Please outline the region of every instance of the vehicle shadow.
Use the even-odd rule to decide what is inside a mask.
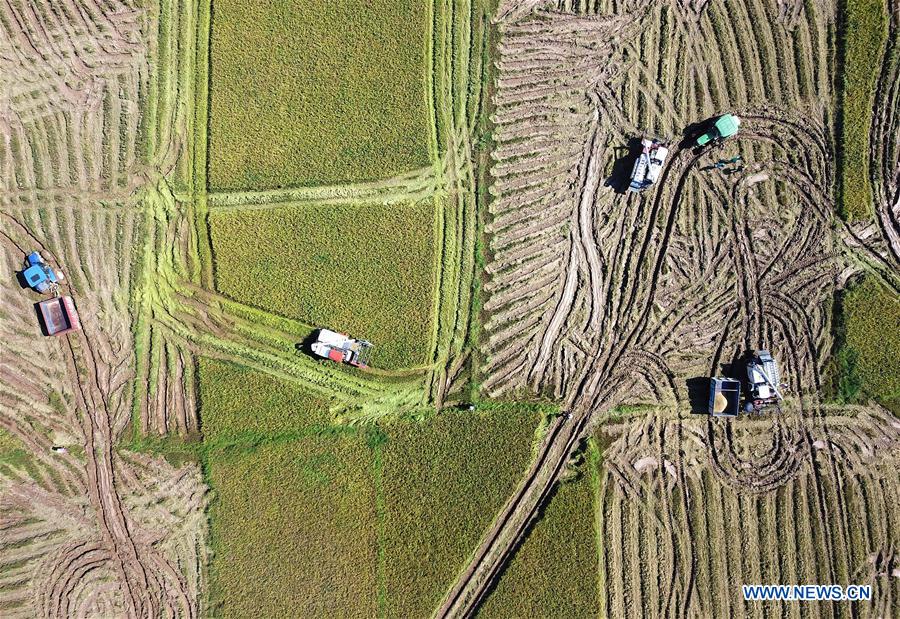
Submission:
[[[298,354],[303,354],[314,359],[319,359],[319,357],[314,354],[312,350],[312,346],[317,340],[321,329],[315,329],[295,345],[295,349]]]
[[[679,144],[679,149],[694,149],[695,151],[704,148],[696,145],[696,141],[706,130],[710,124],[710,119],[706,119],[689,124],[685,127],[682,133],[682,138]]]
[[[628,140],[627,145],[614,148],[615,160],[610,174],[604,182],[604,187],[611,187],[615,193],[622,194],[626,193],[630,184],[631,174],[635,161],[641,152],[641,139],[638,137],[633,137]]]
[[[710,384],[710,377],[701,376],[687,379],[686,383],[691,413],[696,414],[708,414]]]

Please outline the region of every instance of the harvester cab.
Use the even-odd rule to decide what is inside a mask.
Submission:
[[[51,294],[58,297],[59,291],[59,284],[64,278],[62,273],[54,270],[46,263],[38,252],[34,251],[26,257],[25,268],[22,274],[26,282],[32,289],[41,294]]]
[[[367,368],[369,355],[373,345],[368,341],[351,338],[347,335],[326,329],[320,329],[317,334],[316,341],[312,343],[311,350],[316,356],[361,368]]]
[[[746,367],[749,386],[748,400],[745,406],[745,412],[760,412],[771,406],[780,407],[780,402],[783,398],[781,391],[782,386],[778,366],[768,350],[756,350],[753,354]]]
[[[732,114],[725,114],[718,117],[707,131],[698,137],[696,145],[701,146],[714,143],[735,135],[738,131],[741,122],[740,118]]]
[[[668,153],[668,148],[657,139],[642,138],[641,143],[642,149],[635,162],[632,172],[629,189],[634,192],[643,190],[655,183],[659,176]]]

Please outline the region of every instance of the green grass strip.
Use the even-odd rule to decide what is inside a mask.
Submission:
[[[877,80],[877,73],[887,34],[887,17],[883,0],[846,0],[842,6],[842,29],[839,47],[842,52],[842,80],[840,84],[838,128],[839,198],[842,217],[849,220],[867,220],[873,217],[873,194],[871,185],[869,160],[871,117]]]

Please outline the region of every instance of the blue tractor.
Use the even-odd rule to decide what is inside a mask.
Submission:
[[[39,253],[35,251],[27,256],[23,276],[27,284],[33,289],[39,293],[43,294],[50,293],[55,295],[58,294],[59,284],[63,279],[63,274],[52,269],[43,259]]]

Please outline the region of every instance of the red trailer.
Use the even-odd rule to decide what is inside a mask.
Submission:
[[[68,296],[58,296],[44,301],[38,304],[41,316],[48,335],[60,335],[81,329],[80,324],[73,300]]]

